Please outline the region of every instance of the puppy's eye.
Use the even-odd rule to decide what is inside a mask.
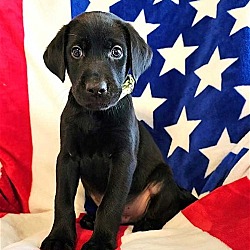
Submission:
[[[115,45],[111,50],[110,52],[110,56],[115,59],[121,59],[123,55],[123,51],[121,47],[119,45]]]
[[[71,54],[73,58],[78,59],[79,59],[83,56],[83,52],[81,48],[78,46],[73,46],[71,50]]]

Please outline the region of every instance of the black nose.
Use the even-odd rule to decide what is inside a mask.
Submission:
[[[94,82],[88,82],[85,84],[86,88],[86,90],[87,94],[99,96],[105,95],[107,92],[107,83],[104,81],[98,83]]]

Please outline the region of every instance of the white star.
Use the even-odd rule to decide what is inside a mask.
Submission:
[[[245,100],[246,100],[243,108],[239,119],[241,119],[246,116],[250,114],[250,87],[249,85],[245,85],[243,86],[239,86],[235,87],[236,91],[241,95],[242,95]]]
[[[178,5],[179,5],[179,0],[170,0],[173,2]]]
[[[192,196],[193,194],[196,198],[200,199],[204,197],[210,193],[210,191],[208,191],[203,193],[202,192],[199,196],[195,188],[193,188],[191,194],[192,192]]]
[[[217,145],[206,148],[200,149],[200,152],[206,156],[209,160],[209,163],[206,171],[205,176],[206,177],[214,171],[225,157],[232,151],[237,144],[233,143],[230,142],[230,138],[227,129],[224,129],[224,130],[218,142],[217,141]]]
[[[168,157],[172,154],[177,147],[180,147],[189,152],[189,148],[190,140],[189,136],[198,125],[201,121],[202,120],[187,120],[187,116],[185,107],[183,107],[181,114],[178,120],[177,124],[165,127],[165,129],[172,139],[171,145],[168,153]]]
[[[245,27],[250,27],[250,2],[248,2],[248,4],[244,7],[233,9],[228,11],[229,14],[233,16],[236,20],[236,21],[230,33],[230,35],[234,34],[235,33],[241,29]]]
[[[250,131],[242,138],[241,139],[232,150],[233,153],[235,154],[239,154],[239,153],[243,148],[250,149]]]
[[[216,18],[217,10],[217,6],[220,1],[221,0],[200,0],[198,1],[190,2],[190,5],[196,9],[197,11],[195,18],[192,24],[192,26],[193,26],[206,16],[213,17],[211,18]]]
[[[148,83],[143,93],[140,97],[133,97],[133,102],[135,109],[136,115],[138,120],[142,120],[146,122],[149,126],[153,128],[153,114],[154,110],[167,100],[166,98],[158,98],[152,97],[151,91],[150,88],[150,84]]]
[[[182,35],[180,35],[175,42],[175,43],[172,48],[168,48],[158,49],[158,51],[165,60],[165,61],[160,73],[160,76],[166,73],[172,69],[176,69],[184,75],[185,75],[185,61],[188,56],[194,52],[198,47],[199,46],[189,46],[185,47]]]
[[[153,5],[154,5],[158,3],[163,1],[161,0],[154,0]]]
[[[195,188],[193,188],[191,192],[193,196],[194,195],[197,199],[199,196]]]
[[[208,63],[195,70],[195,73],[201,80],[195,94],[195,96],[199,95],[208,85],[212,86],[218,90],[221,91],[222,77],[221,75],[229,66],[235,62],[238,58],[234,58],[220,59],[220,56],[218,46],[215,50]]]
[[[87,9],[86,10],[87,12],[94,11],[98,11],[109,12],[110,10],[110,6],[111,6],[120,1],[121,0],[107,0],[103,1],[97,0],[89,0],[90,2],[90,3]]]
[[[142,10],[134,22],[130,22],[130,23],[137,31],[142,38],[147,42],[147,38],[148,34],[149,34],[159,26],[161,24],[157,24],[147,23],[146,20],[144,10]]]

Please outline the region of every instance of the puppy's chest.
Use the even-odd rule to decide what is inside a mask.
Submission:
[[[89,154],[90,153],[83,154],[83,155],[80,161],[80,171],[81,179],[86,189],[91,193],[96,193],[103,194],[105,191],[111,167],[112,167],[112,155],[104,151],[105,152],[97,152],[99,151]]]
[[[79,162],[81,179],[85,187],[91,192],[95,192],[102,193],[105,191],[110,170],[112,163],[112,156],[114,152],[114,143],[115,142],[111,143],[112,140],[107,132],[101,131],[100,132],[96,131],[92,133],[85,134],[78,131],[77,136],[72,142],[69,150],[71,155],[75,154],[75,159]]]
[[[65,142],[68,153],[79,163],[81,179],[85,187],[90,192],[102,194],[105,192],[109,176],[110,170],[112,166],[114,157],[122,150],[124,150],[126,140],[124,138],[128,131],[120,128],[114,121],[97,119],[100,117],[79,116],[74,118],[74,122],[69,124],[66,129],[66,136],[62,139]]]

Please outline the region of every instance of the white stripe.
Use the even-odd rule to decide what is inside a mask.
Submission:
[[[18,250],[23,250],[25,249],[30,250],[39,249],[38,247],[40,246],[43,239],[47,236],[52,225],[53,217],[53,212],[44,212],[46,213],[34,214],[9,214],[1,219],[1,223],[3,230],[0,232],[2,233],[1,238],[1,249],[5,250],[9,249]]]
[[[140,249],[155,250],[195,250],[212,250],[226,250],[231,249],[226,245],[218,239],[203,231],[191,224],[187,218],[181,213],[179,213],[170,221],[166,224],[162,230],[149,231],[145,232],[139,232],[131,234],[127,232],[122,238],[122,250],[136,250]]]
[[[48,0],[23,0],[24,23],[25,37],[25,50],[27,62],[30,109],[33,147],[33,154],[32,171],[33,176],[32,189],[29,203],[31,211],[34,212],[53,208],[53,204],[55,189],[55,165],[56,159],[59,149],[59,125],[60,115],[64,106],[70,84],[63,83],[46,68],[43,61],[43,54],[47,46],[57,33],[62,26],[70,21],[71,15],[70,1]]]

